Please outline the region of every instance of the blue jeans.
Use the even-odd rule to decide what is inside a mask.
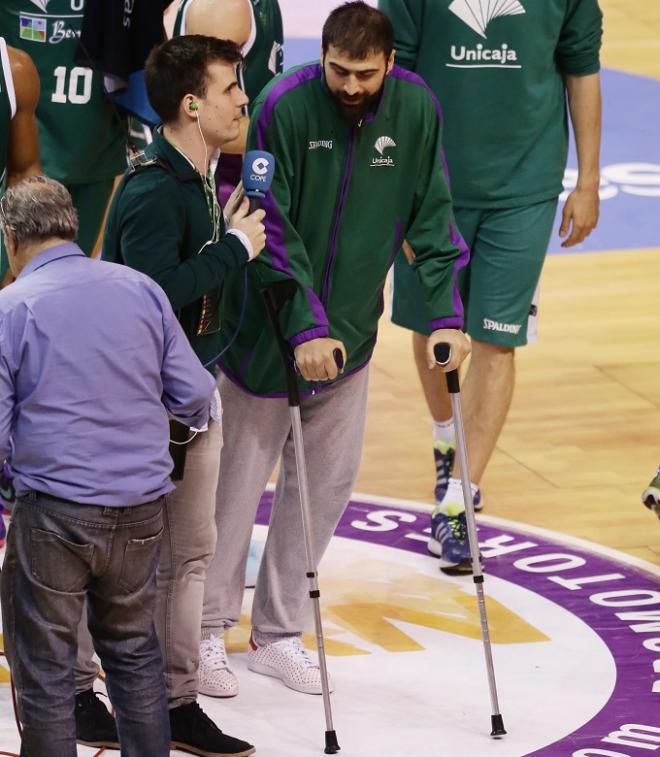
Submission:
[[[18,693],[19,714],[23,727],[21,757],[76,757],[74,665],[77,651],[76,631],[87,599],[88,623],[97,652],[103,664],[109,696],[115,709],[122,757],[165,757],[169,756],[170,730],[161,654],[153,621],[156,591],[156,575],[162,532],[163,498],[147,504],[122,508],[82,505],[33,492],[19,498],[13,512],[0,586],[6,654]]]
[[[211,421],[208,431],[199,434],[188,446],[184,478],[168,496],[164,511],[164,529],[157,583],[158,587],[155,620],[164,661],[165,677],[170,709],[196,701],[198,693],[198,674],[202,611],[206,573],[215,550],[216,538],[215,505],[223,437],[220,424]],[[76,689],[79,693],[91,689],[99,672],[99,667],[93,659],[92,641],[85,623],[79,628],[76,673]]]

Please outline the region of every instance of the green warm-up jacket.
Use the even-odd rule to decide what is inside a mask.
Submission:
[[[326,85],[319,63],[295,68],[272,81],[255,102],[247,148],[271,151],[276,159],[274,182],[264,201],[267,247],[250,266],[247,302],[242,325],[234,343],[221,360],[221,368],[241,387],[259,395],[281,395],[285,389],[284,375],[273,334],[268,325],[258,288],[265,284],[287,279],[295,281],[295,295],[282,309],[280,318],[284,334],[292,348],[314,338],[329,336],[343,342],[349,355],[344,377],[367,364],[375,344],[386,275],[405,238],[416,252],[415,267],[426,294],[432,329],[463,327],[463,309],[455,284],[456,271],[467,263],[468,251],[453,222],[451,202],[441,144],[441,113],[434,95],[419,77],[395,66],[386,79],[377,109],[355,126],[341,116]],[[244,299],[236,276],[232,286],[226,285],[223,300],[224,339],[231,338],[239,322]],[[300,379],[303,392],[317,389]]]
[[[102,257],[106,260],[123,263],[148,275],[163,288],[194,350],[204,365],[210,361],[221,351],[223,325],[220,320],[218,331],[219,298],[223,284],[231,271],[242,270],[248,261],[248,252],[236,236],[224,233],[224,220],[218,207],[215,230],[207,191],[201,176],[184,156],[157,131],[153,141],[145,150],[146,163],[126,175],[118,187],[109,212],[104,238]],[[205,323],[212,327],[203,329]]]

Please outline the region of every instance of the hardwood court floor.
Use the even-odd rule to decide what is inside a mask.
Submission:
[[[488,513],[582,537],[660,563],[660,524],[642,507],[639,497],[660,459],[660,355],[658,350],[660,250],[549,257],[545,268],[541,306],[541,337],[539,343],[519,351],[517,388],[509,418],[482,485]],[[410,355],[410,334],[383,320],[380,341],[372,366],[370,402],[365,450],[357,491],[431,502],[433,468],[430,447],[430,423]]]
[[[548,257],[543,278],[539,344],[518,351],[518,386],[510,415],[483,484],[487,513],[579,536],[660,564],[660,523],[641,505],[640,494],[660,462],[660,249],[598,253]],[[383,320],[380,341],[372,366],[371,391],[365,450],[357,491],[431,502],[433,469],[430,446],[430,423],[412,363],[409,334]],[[604,66],[660,78],[660,4],[655,0],[600,0],[605,16]]]

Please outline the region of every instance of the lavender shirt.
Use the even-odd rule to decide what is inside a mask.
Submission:
[[[196,357],[174,315],[166,295],[154,281],[128,267],[87,258],[74,243],[65,243],[45,250],[31,260],[13,284],[0,292],[0,459],[10,460],[18,493],[35,490],[85,505],[128,506],[146,503],[173,489],[170,476],[168,411],[186,424],[201,427],[207,422],[215,382]]]

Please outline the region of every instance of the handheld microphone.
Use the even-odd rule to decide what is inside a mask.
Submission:
[[[275,158],[271,153],[253,149],[245,154],[242,171],[242,180],[246,195],[249,199],[249,213],[252,213],[259,208],[263,199],[269,190],[273,180],[275,169]]]

